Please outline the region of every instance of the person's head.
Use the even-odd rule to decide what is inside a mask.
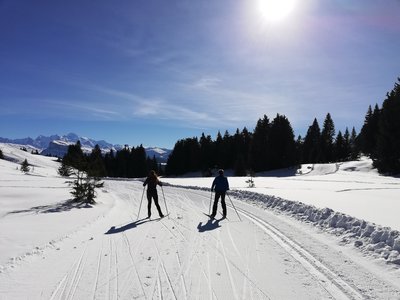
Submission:
[[[153,177],[157,177],[157,175],[155,171],[153,170],[151,170],[149,174],[149,176]]]
[[[218,171],[219,175],[222,175],[220,176],[224,175],[224,171],[225,170],[221,169]]]

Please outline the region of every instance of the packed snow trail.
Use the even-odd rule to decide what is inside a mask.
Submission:
[[[228,220],[209,220],[203,213],[209,210],[210,192],[170,187],[164,187],[164,196],[159,188],[160,204],[164,212],[166,199],[170,216],[159,220],[154,206],[152,210],[152,219],[144,219],[147,213],[143,208],[148,203],[144,196],[141,213],[137,221],[137,214],[143,189],[141,181],[106,181],[106,193],[100,193],[98,201],[103,203],[93,209],[99,210],[99,218],[90,218],[85,226],[32,255],[25,257],[2,271],[0,275],[0,299],[229,299],[331,299],[400,298],[400,288],[371,272],[322,239],[315,238],[316,234],[304,224],[293,223],[286,218],[233,199],[243,221],[239,220],[228,201]],[[111,209],[101,210],[106,203]]]

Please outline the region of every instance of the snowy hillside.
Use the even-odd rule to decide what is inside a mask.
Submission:
[[[56,169],[58,165],[52,158],[34,155],[7,144],[0,144],[1,149],[9,161],[0,160],[0,274],[0,299],[400,299],[400,267],[397,260],[400,248],[399,232],[372,224],[372,222],[399,230],[397,196],[400,185],[400,179],[382,177],[375,173],[367,160],[337,165],[305,166],[301,175],[275,177],[271,175],[255,178],[255,188],[246,188],[245,178],[228,177],[232,188],[227,199],[228,219],[211,221],[202,213],[208,213],[211,196],[209,187],[213,178],[163,178],[165,185],[158,190],[162,210],[171,214],[160,220],[153,206],[151,219],[145,219],[147,202],[144,198],[141,213],[137,217],[144,189],[141,180],[106,180],[104,189],[98,192],[98,204],[92,207],[78,206],[69,203],[70,196],[66,180],[57,176]],[[26,175],[17,170],[20,161],[26,158],[35,168]]]

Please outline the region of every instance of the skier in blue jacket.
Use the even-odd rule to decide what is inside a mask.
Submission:
[[[212,184],[211,189],[212,193],[215,189],[215,196],[212,213],[209,217],[214,218],[216,214],[217,210],[218,202],[219,198],[221,198],[221,202],[223,213],[223,217],[225,218],[227,214],[227,212],[225,200],[226,191],[229,190],[229,184],[227,179],[228,178],[224,176],[224,170],[220,169],[219,171],[219,175],[215,177],[215,178]]]

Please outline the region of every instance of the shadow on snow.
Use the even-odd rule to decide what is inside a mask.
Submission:
[[[44,213],[58,213],[62,212],[69,211],[75,208],[79,209],[84,208],[92,208],[93,206],[89,204],[80,202],[78,202],[71,200],[66,200],[66,201],[55,204],[49,205],[45,205],[32,207],[28,209],[21,210],[17,210],[6,213],[9,214],[30,213],[37,213],[35,214]]]
[[[198,231],[201,232],[210,231],[218,228],[221,227],[219,223],[222,219],[216,219],[218,220],[213,219],[209,219],[204,225],[202,224],[204,223],[200,222],[197,227]]]
[[[124,232],[124,231],[136,228],[137,226],[145,223],[158,220],[159,219],[155,219],[143,218],[141,219],[128,224],[124,225],[120,227],[113,226],[104,234],[114,234]]]

